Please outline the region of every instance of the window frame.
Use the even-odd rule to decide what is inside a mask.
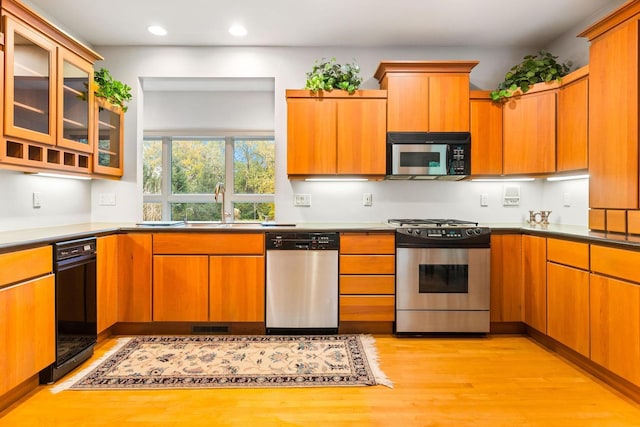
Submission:
[[[234,190],[234,144],[235,140],[249,141],[271,139],[275,142],[274,132],[221,132],[192,134],[183,131],[169,132],[144,132],[143,145],[141,152],[142,161],[144,164],[144,141],[153,139],[162,141],[162,153],[161,194],[144,194],[144,182],[142,191],[143,203],[161,203],[162,221],[171,220],[171,203],[209,203],[216,204],[214,192],[214,188],[211,188],[211,193],[193,194],[172,194],[171,189],[171,145],[173,139],[188,140],[225,139],[225,178],[224,183],[225,187],[224,208],[225,213],[233,212],[233,203],[275,203],[275,194],[237,194]],[[229,215],[226,222],[234,222],[234,215]],[[173,220],[181,220],[177,218]]]

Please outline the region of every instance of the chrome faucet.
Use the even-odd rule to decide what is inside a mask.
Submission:
[[[218,198],[220,195],[222,199],[221,208],[221,223],[226,223],[225,208],[225,192],[226,190],[224,184],[220,182],[218,182],[215,187],[214,194],[214,199],[216,203],[218,202]]]

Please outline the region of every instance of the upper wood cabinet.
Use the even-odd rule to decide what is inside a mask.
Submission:
[[[95,142],[93,170],[95,174],[110,175],[110,176],[121,177],[123,173],[123,169],[124,113],[120,107],[114,106],[102,99],[96,98],[95,105],[95,119],[91,122],[95,123],[95,130],[94,136]]]
[[[591,208],[639,209],[639,153],[638,149],[639,125],[638,121],[640,104],[638,76],[640,69],[640,33],[639,29],[640,9],[640,2],[627,2],[623,6],[582,32],[579,36],[586,37],[590,40],[589,65],[589,204]]]
[[[470,131],[469,86],[469,72],[479,62],[475,61],[382,61],[373,76],[380,82],[381,89],[386,89],[388,94],[387,117],[387,132],[399,131],[415,132],[419,131],[442,132],[466,132]]]
[[[490,91],[480,91],[474,90],[470,92],[470,105],[471,145],[471,175],[501,175],[503,171],[503,139],[502,135],[503,129],[503,119],[502,104],[493,102],[490,97]]]
[[[557,172],[564,172],[582,170],[586,170],[588,166],[588,122],[589,100],[589,74],[588,66],[585,66],[562,78],[562,86],[558,89],[557,134],[556,148],[557,156]]]
[[[2,21],[5,35],[4,56],[4,79],[3,140],[0,145],[0,163],[26,171],[49,169],[87,174],[93,169],[91,159],[95,137],[93,127],[94,94],[92,90],[93,76],[93,63],[102,57],[66,34],[21,3],[14,0],[2,1]]]
[[[556,95],[558,84],[537,84],[527,93],[508,100],[503,107],[503,170],[505,175],[516,174],[538,174],[555,172],[556,168]]]
[[[352,95],[340,90],[328,92],[320,91],[315,93],[305,90],[287,90],[287,172],[290,178],[300,178],[316,175],[352,175],[382,178],[386,172],[386,91],[377,90],[357,91]]]

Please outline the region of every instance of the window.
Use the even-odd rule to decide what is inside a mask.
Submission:
[[[144,138],[143,149],[143,220],[154,220],[220,221],[222,217],[222,198],[216,201],[214,195],[216,184],[222,183],[225,189],[224,200],[224,210],[227,221],[258,221],[273,220],[275,213],[274,199],[275,183],[275,144],[272,136],[256,137],[231,136],[217,137],[182,137],[172,136],[152,137]]]

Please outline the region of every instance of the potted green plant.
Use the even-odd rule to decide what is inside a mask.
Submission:
[[[121,108],[123,112],[127,111],[126,103],[132,99],[131,87],[117,80],[115,80],[107,69],[102,68],[94,73],[94,80],[95,84],[94,91],[96,97],[107,99],[108,102]]]
[[[532,85],[542,82],[560,81],[562,77],[569,73],[572,63],[569,61],[565,63],[559,63],[556,61],[557,57],[545,50],[541,50],[535,55],[526,55],[521,63],[513,66],[506,74],[504,81],[499,84],[497,89],[491,92],[491,96],[492,100],[498,102],[503,101],[515,95],[519,89],[521,93],[526,93]]]
[[[359,87],[363,79],[358,76],[360,70],[359,66],[355,63],[341,65],[337,63],[335,58],[327,59],[317,60],[311,71],[306,74],[307,78],[305,88],[314,91],[323,90],[330,91],[334,89],[346,90],[349,94],[353,94]]]

